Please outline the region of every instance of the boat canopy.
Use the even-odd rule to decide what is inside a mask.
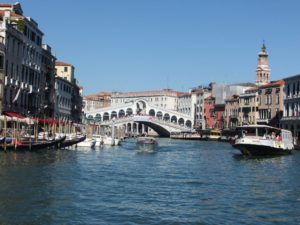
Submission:
[[[236,130],[239,135],[240,134],[247,136],[257,136],[274,135],[280,135],[282,130],[279,128],[269,126],[265,125],[244,125],[246,126],[242,126],[236,127]]]

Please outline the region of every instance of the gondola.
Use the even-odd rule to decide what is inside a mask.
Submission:
[[[51,140],[37,140],[39,141],[31,140],[18,140],[10,138],[2,138],[0,148],[2,150],[6,150],[25,151],[36,151],[41,149],[45,149],[53,147],[55,148],[59,148],[60,145],[65,141],[66,137],[67,136],[60,137],[62,138]]]
[[[67,139],[63,141],[60,145],[60,148],[65,148],[69,147],[73,145],[75,145],[80,142],[84,141],[86,138],[85,134],[84,136],[79,136],[71,139]]]

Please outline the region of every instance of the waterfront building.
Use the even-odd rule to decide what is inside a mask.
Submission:
[[[289,77],[283,79],[285,83],[285,88],[284,109],[283,116],[281,120],[281,127],[288,130],[292,131],[293,134],[296,139],[297,143],[299,143],[300,137],[300,74],[297,75]]]
[[[185,93],[180,96],[178,96],[177,105],[177,111],[184,114],[191,115],[192,99],[192,94],[190,93]]]
[[[55,66],[56,71],[56,75],[65,79],[72,83],[74,79],[75,67],[72,65],[68,63],[60,61],[56,61]]]
[[[283,79],[278,81],[272,82],[268,84],[260,86],[258,90],[258,106],[259,118],[257,119],[257,123],[260,124],[264,124],[277,127],[280,127],[280,119],[282,118],[284,107],[284,83]]]
[[[170,89],[163,89],[165,90],[150,91],[134,92],[130,92],[124,93],[116,92],[112,93],[111,100],[111,106],[118,106],[123,105],[127,103],[133,102],[139,99],[143,99],[145,100],[151,105],[164,109],[177,111],[178,102],[178,97],[185,93],[175,91]],[[142,110],[143,106],[140,106],[140,112],[143,113]]]
[[[14,4],[0,4],[0,15],[1,19],[0,24],[0,36],[4,37],[4,42],[6,50],[5,61],[5,85],[3,101],[3,112],[16,112],[30,116],[38,116],[42,113],[42,109],[44,105],[44,100],[42,96],[44,76],[41,70],[42,66],[42,57],[43,53],[42,44],[43,32],[38,28],[38,23],[31,18],[23,16],[23,11],[20,3]]]
[[[56,84],[56,112],[55,114],[57,119],[63,120],[67,120],[78,123],[82,121],[82,108],[83,102],[82,89],[79,85],[79,83],[76,79],[74,75],[75,71],[75,67],[71,64],[64,62],[60,61],[56,61],[55,65],[56,73],[56,80],[55,78]]]
[[[3,104],[4,88],[4,75],[5,67],[4,69],[5,63],[5,51],[4,38],[0,36],[0,114],[2,113],[3,109]]]
[[[264,85],[270,83],[271,70],[269,66],[268,53],[267,53],[265,44],[263,44],[258,56],[258,65],[256,71],[256,84],[259,85]]]
[[[76,123],[78,123],[82,122],[83,115],[82,115],[83,97],[82,93],[83,89],[83,88],[79,86],[79,82],[74,78],[72,85],[72,89],[71,114],[71,120]]]
[[[200,87],[193,88],[188,92],[190,93],[185,93],[178,97],[178,102],[177,111],[184,114],[191,115],[194,120],[194,128],[201,129],[205,129],[204,110],[204,99],[210,96],[211,95],[211,91],[210,87],[206,87],[198,86]]]
[[[229,99],[225,100],[225,104],[224,119],[224,127],[228,129],[233,129],[237,126],[239,125],[239,95],[234,95]]]
[[[56,75],[55,80],[56,99],[55,112],[55,118],[64,121],[71,121],[72,119],[71,111],[72,109],[72,98],[73,84],[66,79]]]
[[[206,129],[206,126],[204,116],[204,105],[205,99],[211,96],[211,87],[204,87],[198,86],[200,87],[194,88],[191,91],[191,115],[193,119],[194,117],[194,128],[199,129]]]
[[[253,124],[257,124],[258,112],[258,88],[253,88],[245,91],[245,93],[240,95],[239,100],[239,125],[246,125]]]
[[[210,129],[215,128],[216,121],[215,106],[215,98],[211,96],[210,96],[204,99],[204,112],[205,128],[206,128]]]
[[[215,101],[217,105],[222,104],[220,105],[225,104],[225,102],[226,100],[231,98],[234,95],[239,95],[245,93],[245,91],[254,87],[256,87],[256,85],[252,83],[248,83],[232,84],[218,83],[214,82],[210,84],[210,86],[212,91],[212,95],[215,99]]]
[[[100,93],[88,95],[83,97],[84,106],[84,110],[85,112],[88,111],[99,109],[112,106],[111,105],[111,95],[113,94],[106,92],[100,92]]]
[[[55,92],[55,63],[56,59],[54,55],[53,55],[51,51],[51,47],[49,45],[43,44],[42,47],[42,65],[41,70],[43,75],[43,79],[44,79],[41,86],[41,91],[43,102],[44,102],[43,107],[41,107],[42,112],[41,113],[43,117],[48,118],[53,118],[55,113],[55,97],[56,99]]]

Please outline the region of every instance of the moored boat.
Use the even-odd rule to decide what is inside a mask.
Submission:
[[[87,138],[86,137],[85,135],[76,135],[74,136],[68,136],[60,145],[61,148],[71,147],[70,146],[78,144],[78,143],[83,141]]]
[[[232,146],[240,150],[243,155],[252,156],[280,155],[290,154],[294,147],[293,143],[293,139],[291,131],[286,130],[264,125],[249,125],[245,126],[237,127],[239,135],[235,142]]]
[[[66,137],[67,136],[64,136],[58,139],[48,140],[35,140],[30,138],[22,139],[18,140],[14,138],[11,138],[7,137],[2,139],[1,142],[0,149],[3,150],[9,150],[24,151],[28,150],[29,151],[34,151],[53,147],[57,148],[65,141]]]
[[[96,144],[96,140],[91,138],[86,138],[84,141],[77,143],[77,147],[85,147],[94,148]]]
[[[92,138],[96,140],[96,144],[95,146],[97,147],[106,145],[111,146],[113,146],[120,145],[121,141],[120,139],[116,138],[113,139],[112,137],[106,135],[102,136],[104,135],[93,135]]]

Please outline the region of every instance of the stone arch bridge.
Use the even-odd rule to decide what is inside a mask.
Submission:
[[[123,127],[127,132],[144,132],[146,127],[150,127],[160,135],[165,137],[170,136],[170,132],[190,131],[193,126],[193,120],[191,116],[177,112],[178,111],[169,110],[153,105],[143,99],[139,99],[123,105],[113,107],[109,107],[90,111],[86,112],[86,119],[88,123],[96,123],[100,125],[115,126]]]

